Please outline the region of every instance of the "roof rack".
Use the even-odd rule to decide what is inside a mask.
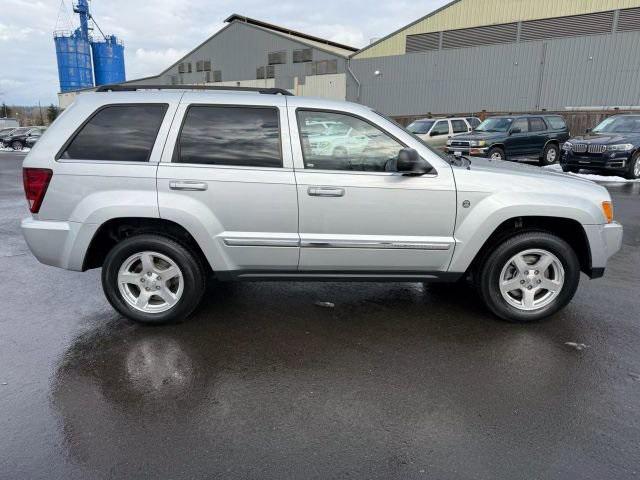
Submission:
[[[200,85],[134,85],[113,84],[100,86],[94,91],[99,92],[119,92],[145,90],[202,90],[225,91],[235,91],[254,92],[264,94],[293,96],[293,94],[287,90],[280,88],[243,87],[222,86]]]

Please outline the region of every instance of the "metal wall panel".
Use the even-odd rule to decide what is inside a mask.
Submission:
[[[406,36],[410,35],[490,25],[557,17],[586,14],[611,10],[640,7],[640,0],[459,0],[440,10],[431,15],[426,16],[356,53],[355,58],[360,59],[391,55],[399,55],[405,53]]]
[[[640,30],[640,8],[635,8],[633,9],[629,9],[621,10],[619,16],[617,28],[618,31],[627,31]]]
[[[614,13],[613,11],[585,15],[573,16],[523,22],[521,28],[520,41],[542,40],[552,38],[611,33],[613,31]]]
[[[412,35],[406,36],[406,52],[409,53],[422,52],[436,50],[440,49],[440,42],[441,32],[432,32],[432,33]]]
[[[442,48],[445,49],[471,47],[473,46],[512,43],[517,40],[518,26],[517,22],[508,24],[495,25],[447,31],[443,32],[443,37]]]
[[[275,67],[276,87],[293,88],[293,77],[305,75],[305,63],[293,63],[293,50],[309,48],[304,44],[269,32],[263,29],[241,22],[232,22],[222,32],[201,46],[181,61],[181,63],[191,63],[195,65],[197,61],[205,59],[211,61],[216,70],[221,70],[223,82],[234,81],[255,80],[258,67],[268,65],[269,53],[280,52],[286,52],[286,64],[271,65]],[[344,73],[346,60],[341,57],[317,48],[312,48],[312,56],[314,61],[334,61],[337,73]],[[159,76],[138,82],[149,84],[156,83],[171,84],[171,76],[179,74],[176,66]],[[181,73],[182,83],[189,84],[204,83],[206,79],[204,72],[196,72],[194,68],[192,73]]]
[[[485,46],[365,59],[351,59],[351,68],[360,82],[359,101],[380,111],[394,116],[423,115],[429,113],[453,113],[489,111],[533,111],[537,109],[560,110],[570,106],[620,106],[640,104],[640,84],[636,81],[640,74],[640,56],[628,53],[640,51],[640,31],[526,42],[517,44]],[[347,99],[358,102],[358,85],[348,74]]]

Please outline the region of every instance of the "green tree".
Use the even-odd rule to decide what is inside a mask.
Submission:
[[[0,116],[4,118],[5,117],[7,118],[12,116],[14,114],[13,113],[12,109],[3,102],[0,108]]]
[[[47,109],[47,116],[49,123],[53,123],[54,120],[59,116],[60,112],[60,111],[59,107],[58,107],[53,104],[51,104]]]

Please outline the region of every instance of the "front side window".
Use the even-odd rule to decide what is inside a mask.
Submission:
[[[539,117],[533,117],[529,119],[530,127],[530,131],[533,132],[545,131],[547,128],[545,123],[543,119]]]
[[[188,108],[178,142],[174,162],[196,164],[259,167],[282,167],[282,158],[278,109],[271,107],[240,107],[195,105]]]
[[[476,129],[477,131],[492,132],[506,132],[510,129],[514,119],[512,118],[489,118],[480,124]]]
[[[149,158],[167,108],[166,104],[140,104],[136,105],[112,105],[101,109],[84,125],[64,151],[61,158],[67,159],[136,162],[147,162]]]
[[[380,172],[388,170],[404,146],[373,125],[359,118],[344,114],[329,112],[305,111],[298,111],[298,122],[305,167],[308,169],[325,170],[375,171]],[[331,125],[323,131],[318,131],[317,124]]]
[[[606,119],[593,129],[593,133],[640,133],[640,116],[619,116],[617,117],[610,117]]]
[[[430,131],[434,124],[434,120],[418,120],[413,122],[407,126],[407,130],[412,133],[417,134],[426,134]]]
[[[451,122],[453,133],[460,133],[467,132],[468,130],[467,124],[462,120],[451,120]]]
[[[519,133],[528,133],[529,131],[529,124],[527,119],[525,118],[519,118],[514,121],[513,124],[512,130],[515,131],[519,130]]]
[[[475,129],[476,127],[480,125],[481,121],[476,117],[470,117],[466,119],[468,120],[467,121],[471,127]]]
[[[442,135],[448,135],[449,133],[449,128],[448,121],[444,120],[442,121],[438,121],[435,125],[431,132],[431,136]]]

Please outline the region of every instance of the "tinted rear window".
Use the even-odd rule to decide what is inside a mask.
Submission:
[[[174,161],[182,163],[240,166],[271,167],[282,167],[278,109],[269,107],[193,106],[188,109],[180,136]]]
[[[168,105],[160,104],[141,104],[139,105],[115,105],[106,107],[98,111],[82,128],[68,146],[61,158],[68,159],[110,161],[148,162],[159,129]]]
[[[531,132],[543,131],[547,130],[547,127],[545,123],[542,118],[537,117],[533,117],[529,119],[530,129]]]
[[[567,129],[566,124],[563,118],[561,117],[547,117],[546,119],[548,124],[549,124],[552,129]]]

